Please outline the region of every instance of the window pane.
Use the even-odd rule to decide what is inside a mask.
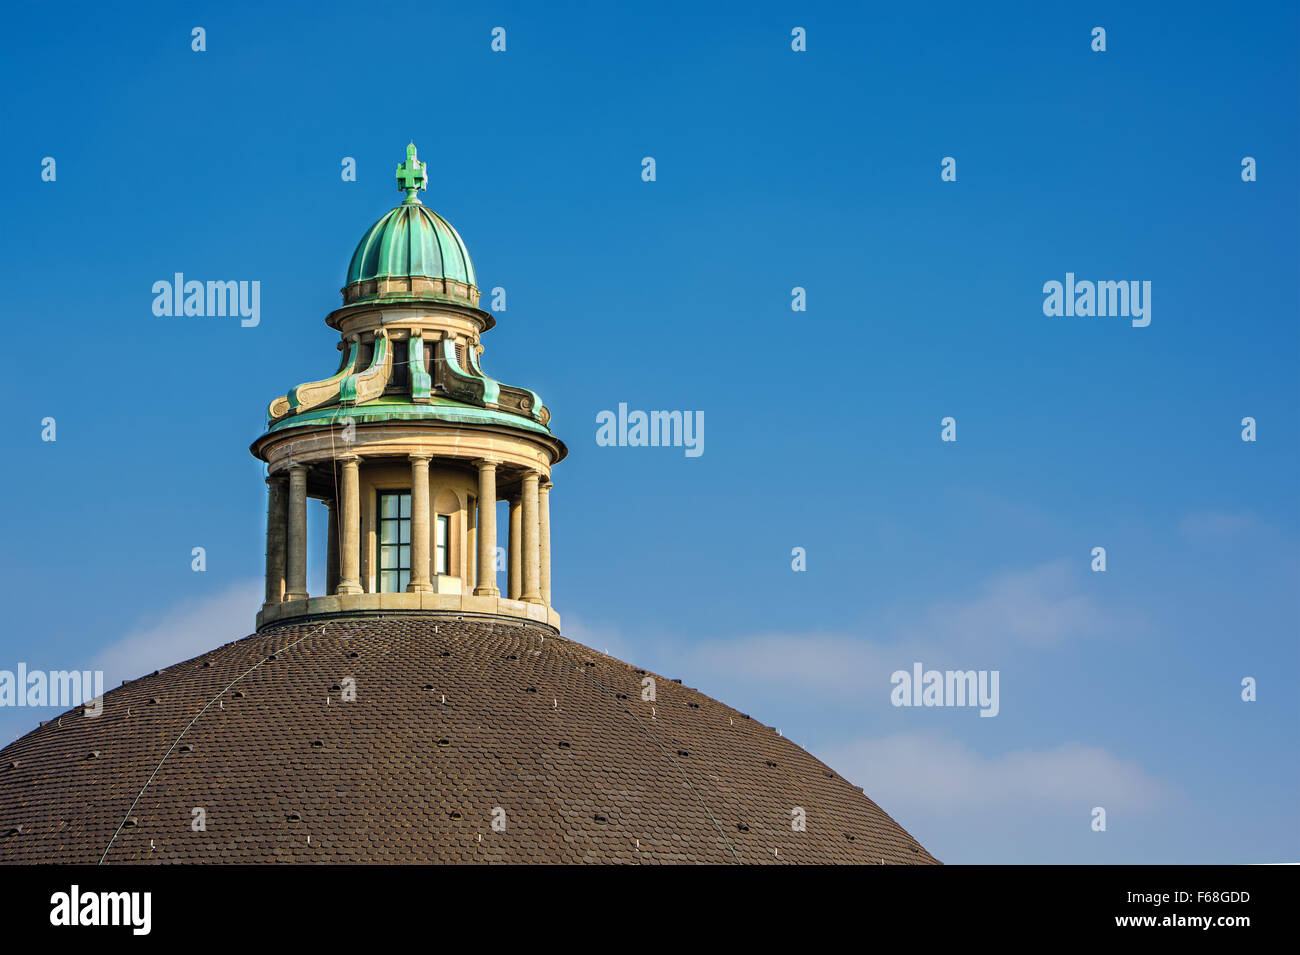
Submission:
[[[435,554],[435,572],[441,574],[448,574],[447,557],[447,549],[442,545],[438,545]]]
[[[447,544],[448,523],[448,519],[445,515],[437,517],[436,534],[436,541],[438,546],[443,547]]]
[[[410,544],[410,520],[403,518],[399,524],[399,541],[404,544]]]
[[[395,571],[382,571],[380,575],[380,586],[381,592],[390,593],[397,592],[398,588],[399,573]]]
[[[395,495],[387,494],[380,494],[380,506],[381,518],[398,517],[398,503]]]
[[[411,515],[411,497],[409,493],[400,495],[400,516],[408,519]]]
[[[399,548],[400,552],[400,562],[399,566],[404,569],[410,569],[411,563],[411,549],[409,545],[404,545]]]
[[[392,544],[398,542],[398,522],[385,520],[380,522],[380,542],[383,544]]]
[[[405,592],[410,581],[410,574],[406,571],[401,571],[398,576],[399,583],[397,588],[398,592]]]
[[[393,570],[397,569],[397,548],[393,546],[386,546],[381,547],[380,558],[380,567],[384,570]]]

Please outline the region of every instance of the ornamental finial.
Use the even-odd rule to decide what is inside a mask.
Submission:
[[[417,191],[427,189],[426,163],[418,160],[416,147],[412,141],[406,148],[406,161],[397,167],[396,175],[399,190],[403,190],[408,194],[403,204],[421,204],[417,195]]]

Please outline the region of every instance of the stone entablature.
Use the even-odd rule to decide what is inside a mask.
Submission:
[[[315,464],[332,461],[346,453],[355,453],[370,459],[378,457],[403,457],[416,453],[426,453],[441,459],[473,463],[481,459],[491,459],[509,468],[534,470],[549,478],[551,466],[562,457],[557,441],[538,435],[537,439],[499,429],[422,425],[383,421],[373,424],[355,423],[353,440],[348,441],[344,433],[346,414],[342,413],[331,422],[320,427],[298,428],[284,432],[273,432],[253,443],[252,452],[268,463],[268,473],[278,473],[294,463]]]
[[[414,328],[425,332],[428,338],[445,334],[478,347],[480,335],[496,326],[495,320],[488,312],[450,305],[440,305],[422,301],[396,301],[385,303],[369,303],[337,309],[326,317],[326,325],[339,331],[346,340],[386,327]],[[435,332],[440,334],[431,336],[428,332]]]

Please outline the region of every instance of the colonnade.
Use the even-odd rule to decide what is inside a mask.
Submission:
[[[307,600],[307,465],[297,463],[268,477],[268,504],[265,608],[285,601]],[[549,493],[553,485],[541,473],[529,469],[523,473],[518,494],[510,499],[507,598],[551,606]],[[328,501],[330,512],[326,586],[333,594],[348,595],[365,593],[361,576],[361,547],[360,454],[340,455],[338,501]],[[466,563],[473,576],[461,584],[468,589],[472,580],[474,596],[499,597],[496,581],[498,462],[480,459],[477,465],[477,510],[471,505],[460,546],[469,548],[476,567]],[[411,468],[410,579],[407,592],[432,592],[432,523],[429,477],[431,454],[413,453],[407,456]]]

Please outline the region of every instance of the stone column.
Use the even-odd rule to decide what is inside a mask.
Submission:
[[[464,590],[471,593],[477,583],[477,501],[469,497],[466,510],[467,524],[465,547],[465,573]]]
[[[411,506],[411,576],[407,592],[432,592],[430,549],[431,538],[430,491],[429,473],[430,455],[416,453],[410,455],[412,491]]]
[[[478,500],[479,504],[478,535],[478,557],[477,584],[474,590],[474,595],[495,597],[499,596],[494,565],[496,545],[496,463],[489,461],[479,461],[478,466]]]
[[[523,508],[521,496],[515,496],[509,503],[508,577],[507,596],[511,599],[518,600],[521,596],[522,553],[521,548],[522,512]]]
[[[543,603],[540,586],[539,495],[539,473],[529,470],[524,474],[522,486],[522,551],[523,591],[520,599],[533,603]]]
[[[306,579],[307,536],[307,494],[306,487],[307,467],[299,464],[289,466],[289,477],[287,533],[286,586],[285,601],[307,600]]]
[[[359,458],[355,455],[345,455],[340,458],[341,472],[341,517],[339,558],[340,576],[336,592],[340,595],[362,594],[360,581],[360,509],[359,478]]]
[[[268,494],[268,506],[266,552],[266,592],[263,610],[278,604],[284,599],[286,573],[287,513],[287,493],[286,480],[282,474],[267,476]]]
[[[553,485],[548,479],[539,486],[539,540],[540,562],[540,585],[542,600],[547,607],[551,606],[551,558],[550,535],[549,495]]]
[[[328,498],[325,502],[327,509],[327,543],[326,566],[326,594],[334,594],[337,589],[339,573],[338,546],[339,512],[336,501]]]

